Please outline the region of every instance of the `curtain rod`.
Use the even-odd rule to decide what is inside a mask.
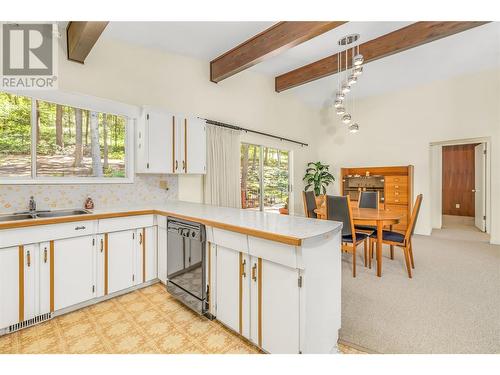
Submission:
[[[282,137],[266,133],[254,130],[244,128],[216,121],[203,118],[199,117],[200,119],[204,120],[209,124],[222,127],[230,128],[230,129],[253,133],[273,138],[278,139],[281,141],[285,141],[301,145],[302,147],[304,146],[308,146],[308,144],[303,142],[297,141]]]

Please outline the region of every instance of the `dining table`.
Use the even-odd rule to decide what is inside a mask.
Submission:
[[[378,277],[382,277],[382,238],[384,226],[391,226],[399,223],[402,217],[401,213],[380,208],[379,209],[371,208],[364,208],[352,207],[352,219],[355,225],[371,226],[376,227],[377,236],[376,255],[376,260],[377,268],[376,273]],[[320,201],[316,203],[320,203],[314,211],[317,215],[317,219],[327,219],[327,211],[325,201]]]

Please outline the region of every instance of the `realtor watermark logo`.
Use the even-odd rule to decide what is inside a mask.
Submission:
[[[57,28],[57,24],[47,23],[3,23],[1,26],[1,47],[0,51],[1,55],[1,76],[0,87],[6,89],[23,90],[46,89],[57,89],[57,52],[58,48],[57,37],[58,33]]]

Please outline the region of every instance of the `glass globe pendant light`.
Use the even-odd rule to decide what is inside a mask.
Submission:
[[[342,93],[346,94],[347,93],[351,91],[349,90],[351,90],[349,85],[346,83],[345,82],[342,86]]]
[[[351,120],[351,115],[348,113],[347,113],[342,116],[342,121],[344,124],[348,124]]]
[[[336,99],[334,103],[334,107],[337,108],[343,105],[343,101],[338,99]]]
[[[357,82],[357,77],[353,74],[351,74],[348,78],[348,85],[351,86]]]
[[[336,108],[336,114],[339,115],[343,115],[345,113],[345,109],[343,105],[342,105]]]
[[[348,128],[350,133],[357,133],[359,130],[359,125],[357,123],[354,123],[350,124]]]
[[[345,97],[345,96],[342,92],[338,92],[336,95],[336,100],[338,100],[343,101]]]
[[[355,66],[359,66],[363,64],[364,60],[364,59],[363,55],[359,54],[358,54],[354,56],[354,64]]]
[[[363,67],[361,66],[355,66],[353,70],[353,73],[352,74],[356,77],[360,76],[363,72]]]

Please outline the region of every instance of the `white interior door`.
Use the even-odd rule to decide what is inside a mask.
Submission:
[[[482,231],[486,231],[486,222],[485,218],[486,210],[485,198],[486,198],[485,192],[486,182],[485,184],[486,178],[486,156],[485,152],[486,148],[485,142],[475,146],[475,217],[475,226]]]

